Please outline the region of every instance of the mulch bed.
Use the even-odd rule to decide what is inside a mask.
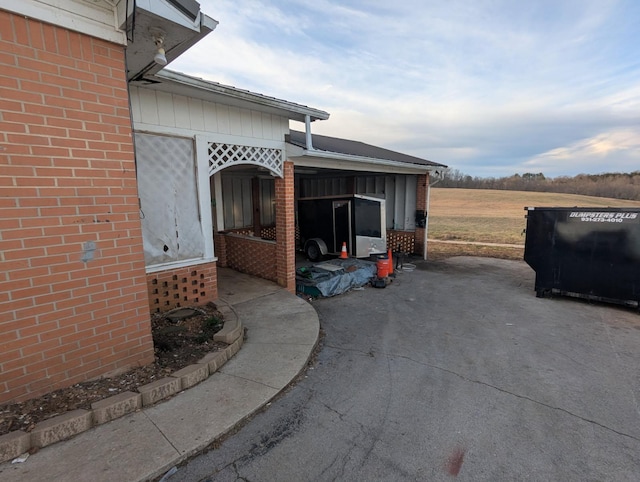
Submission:
[[[213,335],[223,327],[224,321],[222,315],[213,302],[204,306],[191,309],[195,314],[185,319],[173,320],[166,316],[176,312],[153,314],[151,320],[155,354],[155,362],[147,366],[135,368],[117,376],[79,383],[24,402],[0,406],[0,435],[19,430],[30,432],[37,423],[75,409],[90,409],[92,403],[125,391],[135,391],[138,387],[165,377],[178,370],[196,362],[206,354],[226,348],[227,344],[213,341]]]

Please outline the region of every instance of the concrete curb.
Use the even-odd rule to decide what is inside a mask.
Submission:
[[[191,447],[189,451],[183,453],[166,462],[155,470],[136,480],[140,482],[147,482],[159,479],[166,474],[173,468],[177,466],[208,448],[212,443],[223,438],[238,429],[244,423],[252,418],[255,414],[259,412],[275,398],[282,393],[305,371],[315,352],[320,342],[319,320],[316,315],[316,319],[318,324],[318,328],[313,345],[311,347],[300,368],[284,386],[280,387],[274,395],[248,410],[244,415],[238,419],[227,429],[219,433],[214,437],[203,441]],[[234,344],[240,342],[241,346],[244,338],[240,337]],[[218,352],[217,355],[219,355],[224,352]],[[315,308],[311,309],[315,313]],[[205,358],[210,357],[208,354]],[[232,347],[230,345],[227,350]]]
[[[148,481],[158,479],[179,464],[205,450],[234,432],[291,385],[306,369],[320,340],[320,324],[318,314],[310,304],[271,283],[232,272],[228,277],[230,299],[221,298],[221,303],[232,304],[234,313],[249,331],[250,336],[239,353],[226,363],[227,357],[243,343],[242,335],[223,351],[205,356],[195,364],[204,365],[213,372],[205,381],[163,402],[136,410],[78,435],[62,443],[54,444],[39,451],[22,464],[0,463],[0,478],[17,482],[48,482],[52,480],[93,480],[97,482],[111,482],[115,480]],[[13,440],[25,440],[18,435]]]
[[[225,316],[224,333],[219,341],[230,345],[223,350],[207,354],[197,363],[176,371],[169,376],[138,388],[138,393],[125,392],[91,403],[91,410],[79,409],[45,420],[37,424],[31,432],[16,431],[0,436],[0,463],[7,462],[33,449],[38,449],[71,438],[92,428],[116,419],[134,411],[151,406],[196,385],[211,376],[238,352],[243,343],[244,328],[233,308],[227,305],[221,310]]]

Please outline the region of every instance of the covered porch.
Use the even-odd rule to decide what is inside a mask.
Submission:
[[[290,289],[295,280],[296,257],[304,247],[300,231],[299,200],[333,198],[362,194],[385,199],[385,253],[387,247],[396,253],[415,254],[425,258],[429,179],[431,173],[446,166],[363,143],[291,130],[286,136],[286,160],[283,164],[286,171],[281,179],[263,167],[240,166],[222,171],[212,184],[212,191],[215,195],[215,241],[218,265],[272,280]],[[334,244],[325,254],[339,255],[339,244]],[[349,255],[356,256],[355,250],[349,243]]]
[[[217,299],[219,284],[217,268],[229,268],[274,282],[295,294],[296,249],[300,248],[297,212],[298,200],[311,197],[354,195],[365,195],[385,199],[384,241],[394,252],[426,254],[425,230],[430,172],[447,166],[360,142],[311,134],[311,122],[330,117],[323,111],[165,70],[153,75],[153,83],[132,83],[131,88],[143,237],[150,308],[154,311],[163,311],[187,304],[200,304]],[[290,130],[291,120],[304,124],[305,131]]]

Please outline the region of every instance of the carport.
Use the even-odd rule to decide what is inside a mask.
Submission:
[[[295,199],[353,195],[358,194],[385,198],[386,215],[387,247],[395,252],[410,253],[426,257],[426,233],[429,181],[431,173],[446,169],[445,165],[361,142],[339,138],[314,134],[293,130],[285,137],[287,158],[294,162],[295,182]]]
[[[360,142],[311,134],[311,122],[328,119],[329,114],[321,110],[196,78],[177,72],[165,70],[154,75],[151,83],[134,83],[130,86],[134,126],[144,246],[151,310],[162,310],[188,303],[201,303],[217,299],[217,267],[225,267],[273,281],[295,292],[296,201],[302,197],[362,194],[384,197],[386,201],[387,246],[395,251],[425,255],[427,204],[430,174],[444,165]],[[305,132],[289,130],[290,120],[305,125]]]

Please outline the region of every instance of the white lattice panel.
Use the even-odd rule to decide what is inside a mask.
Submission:
[[[273,148],[246,146],[236,144],[208,142],[209,176],[227,167],[243,164],[251,164],[266,168],[278,176],[282,178],[282,150]]]
[[[149,266],[188,259],[199,258],[204,255],[204,240],[201,225],[193,147],[193,141],[188,139],[135,133],[139,193],[143,217],[142,221],[144,250],[146,265]]]

